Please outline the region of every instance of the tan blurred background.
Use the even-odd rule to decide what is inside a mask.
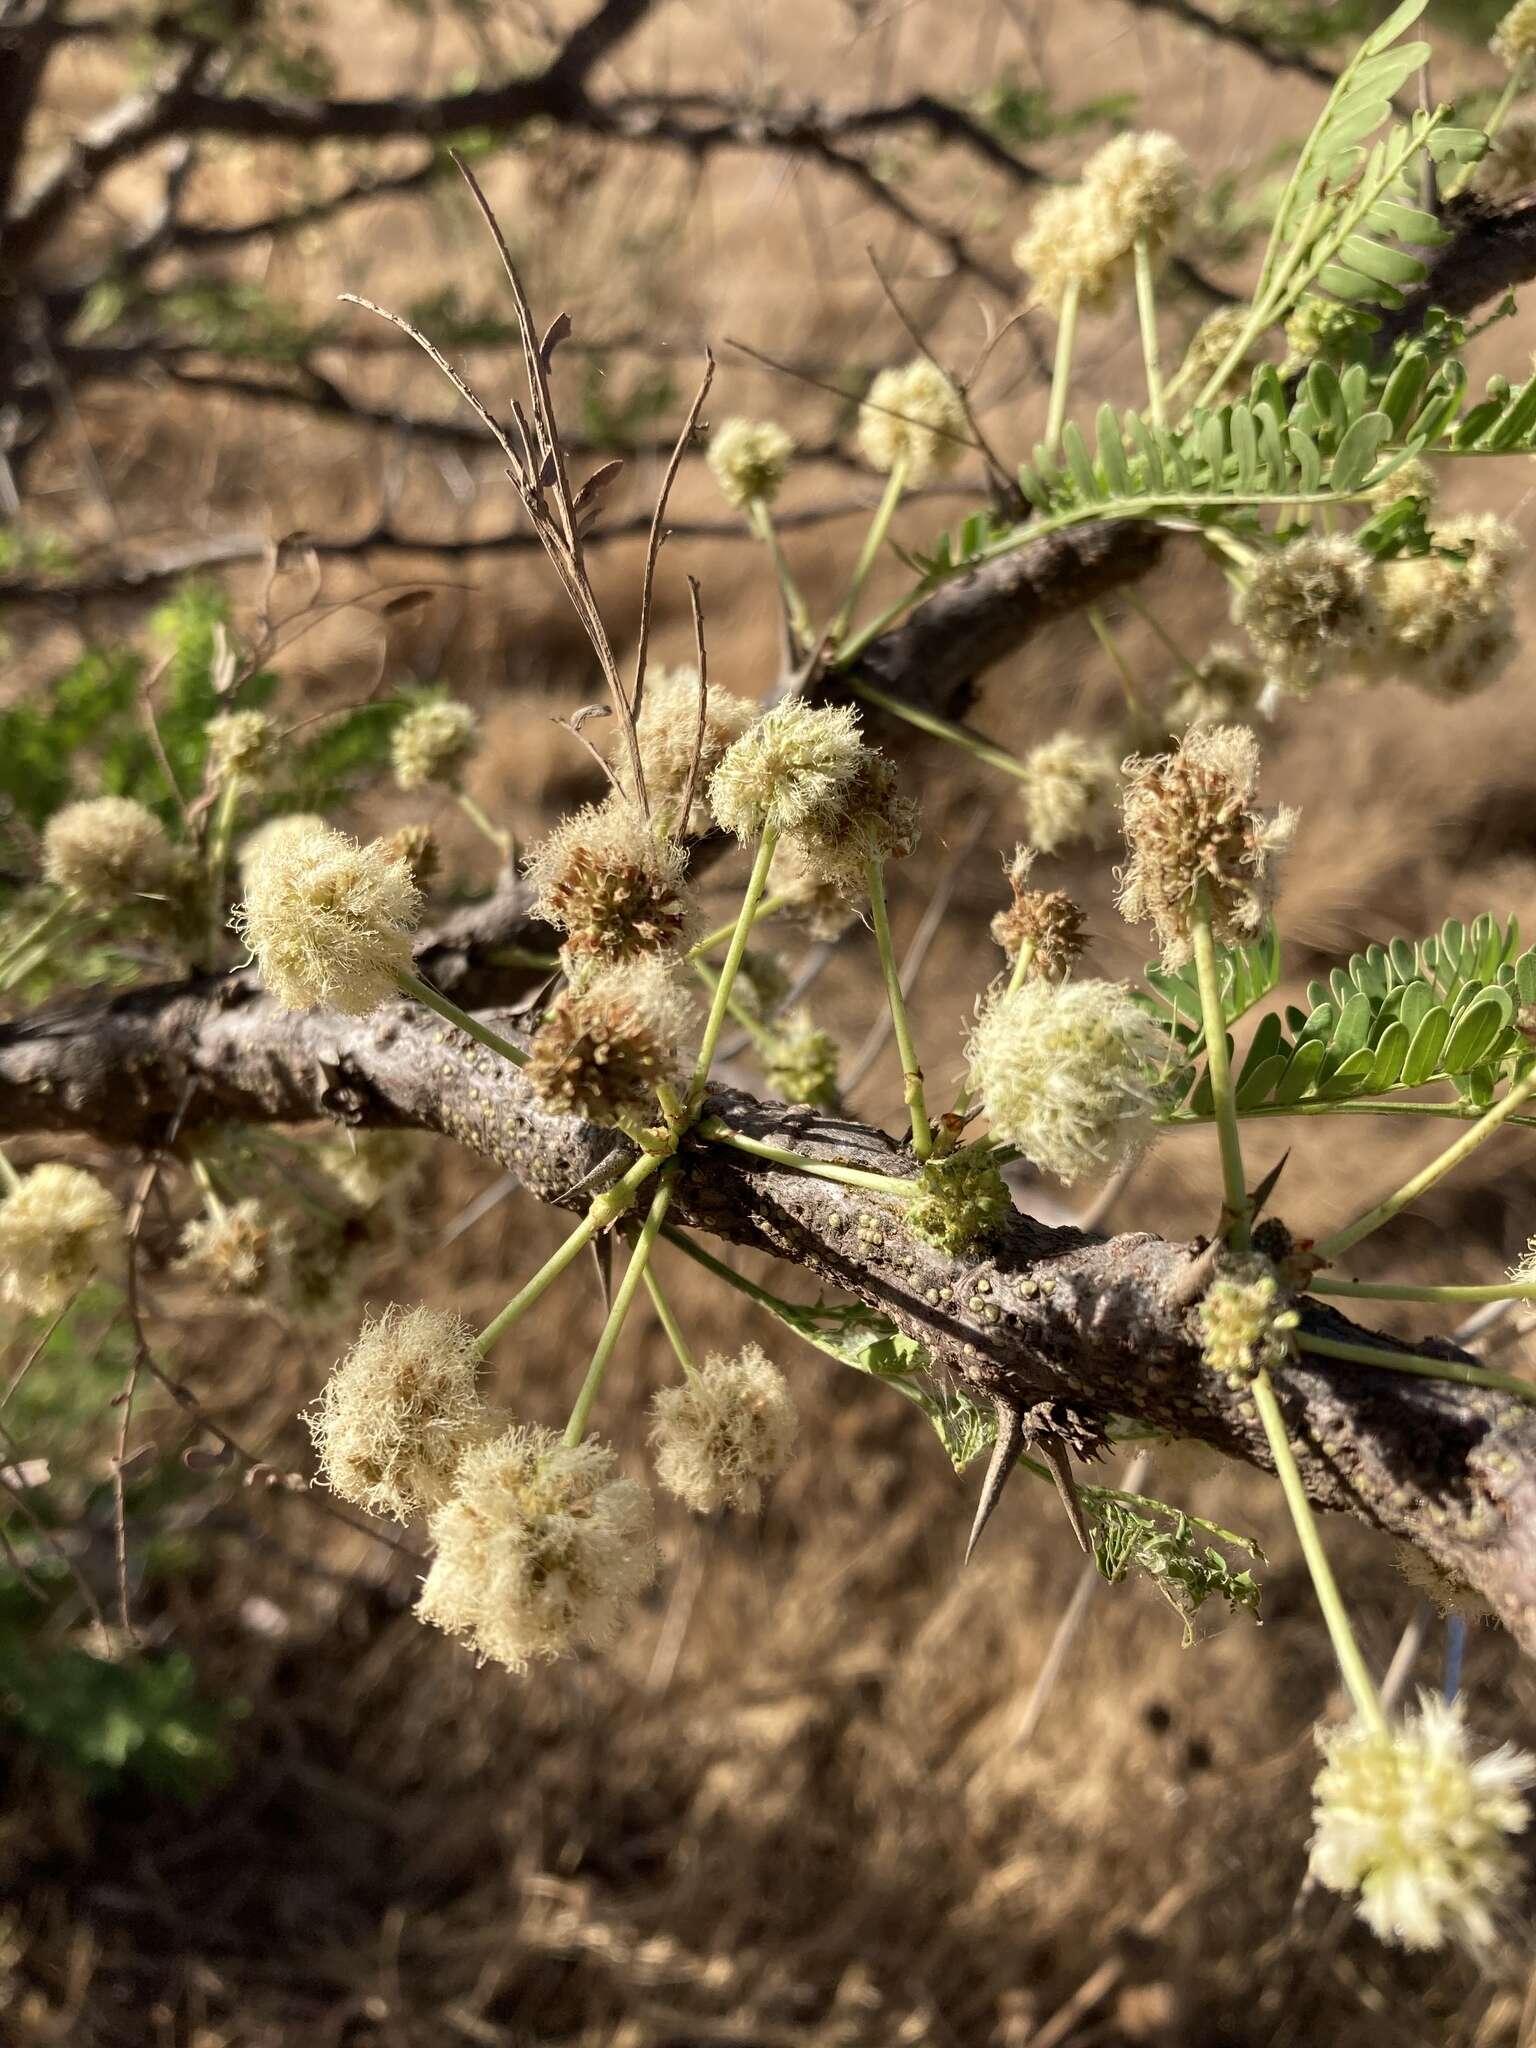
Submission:
[[[972,1500],[918,1415],[682,1270],[668,1272],[689,1326],[707,1346],[757,1336],[789,1371],[803,1415],[802,1453],[758,1522],[702,1525],[665,1509],[663,1579],[616,1655],[509,1680],[410,1619],[411,1569],[287,1500],[226,1487],[154,1601],[160,1639],[188,1650],[209,1693],[241,1701],[227,1783],[192,1810],[135,1788],[92,1799],[32,1744],[0,1736],[8,1794],[0,1821],[0,2031],[18,2042],[253,2048],[692,2048],[1014,2048],[1101,2044],[1512,2048],[1533,2038],[1525,1904],[1511,1900],[1508,1944],[1490,1964],[1389,1954],[1303,1884],[1313,1722],[1336,1702],[1326,1643],[1272,1486],[1168,1451],[1148,1486],[1264,1543],[1264,1626],[1205,1612],[1193,1649],[1152,1587],[1101,1588],[1049,1674],[1081,1564],[1051,1500],[1018,1485],[969,1573],[958,1571]],[[845,389],[910,351],[865,256],[870,246],[942,356],[963,370],[1013,309],[1007,254],[1027,204],[1010,184],[908,129],[862,151],[914,210],[962,233],[997,290],[825,160],[736,146],[706,158],[535,129],[481,167],[541,313],[570,310],[578,342],[632,336],[635,347],[558,359],[567,421],[631,420],[663,442],[677,429],[708,340],[721,360],[709,414],[772,412],[814,444],[848,425],[845,400],[752,363],[734,338]],[[928,90],[971,103],[1000,83],[1176,132],[1218,193],[1192,255],[1205,275],[1241,288],[1227,228],[1313,117],[1318,89],[1156,12],[1104,0],[916,0],[890,6],[673,0],[603,68],[603,87],[851,106]],[[1493,690],[1454,711],[1400,687],[1319,697],[1266,740],[1266,793],[1304,813],[1281,904],[1289,988],[1363,943],[1491,910],[1536,928],[1536,740],[1524,657]],[[514,524],[493,459],[141,375],[93,388],[28,480],[28,512],[116,560],[218,535],[355,534],[384,512],[402,531],[457,540]],[[278,662],[295,715],[407,683],[441,681],[481,711],[490,741],[469,788],[525,841],[597,784],[580,750],[550,720],[599,694],[589,655],[551,577],[533,554],[384,555],[322,563],[324,607],[299,566],[277,592],[304,627]],[[1012,790],[929,746],[906,756],[926,807],[926,847],[894,885],[898,936],[909,937],[941,875],[954,897],[913,999],[924,1063],[947,1085],[973,998],[996,964],[985,933],[1019,822]],[[462,307],[502,309],[483,233],[448,182],[240,255],[241,274],[317,318],[347,289],[401,307],[451,290]],[[363,1290],[493,1313],[561,1226],[514,1197],[444,1241],[492,1176],[445,1144],[429,1146],[408,1229]],[[187,1381],[242,1439],[305,1468],[299,1410],[346,1336],[218,1320],[179,1300],[161,1327]],[[483,24],[365,1],[310,18],[349,95],[440,87],[491,55],[534,62],[571,7],[490,9]],[[1500,1272],[1536,1226],[1523,1136],[1370,1245],[1361,1272],[1480,1280]],[[702,579],[713,677],[755,695],[777,670],[775,598],[761,558],[744,543],[677,540],[662,559],[656,638],[664,661],[691,654],[684,571]],[[1357,1122],[1261,1127],[1255,1170],[1294,1144],[1277,1205],[1297,1230],[1322,1232],[1433,1147],[1433,1135]],[[1114,721],[1117,683],[1080,618],[988,678],[976,719],[1012,748]],[[601,1316],[586,1279],[552,1294],[499,1362],[498,1396],[522,1416],[557,1418]],[[339,153],[223,143],[205,148],[190,187],[200,214],[239,221],[327,186]],[[1113,1205],[1109,1227],[1197,1231],[1216,1210],[1214,1143],[1172,1136]],[[1382,1669],[1419,1607],[1383,1541],[1330,1529],[1369,1656]],[[14,693],[39,688],[88,633],[136,632],[143,607],[125,601],[74,619],[32,610],[7,620]],[[979,392],[988,435],[1017,460],[1040,431],[1045,397],[1020,328],[997,346]],[[1532,1739],[1536,1683],[1502,1635],[1469,1641],[1466,1684],[1480,1730]],[[1140,596],[1197,650],[1225,627],[1220,579],[1182,542]],[[664,1343],[641,1316],[610,1387],[605,1425],[640,1469],[643,1400],[670,1372]],[[816,984],[816,1016],[856,1046],[876,1011],[869,940],[856,934]],[[410,354],[379,346],[347,379],[371,403],[449,416],[453,395]],[[1107,856],[1052,869],[1090,907],[1097,972],[1134,973],[1146,950],[1115,918]],[[48,113],[60,138],[122,85],[110,55],[92,46],[58,61]],[[1135,392],[1140,364],[1131,327],[1088,322],[1077,406]],[[786,537],[808,595],[830,608],[862,526],[858,515]],[[1450,510],[1497,508],[1530,533],[1528,462],[1445,477]],[[783,509],[874,502],[867,475],[819,462],[792,475]],[[615,638],[631,642],[640,560],[627,543],[595,557]],[[436,816],[450,877],[488,885],[494,856],[446,804]],[[1475,365],[1522,373],[1534,335],[1525,310],[1479,343]],[[1441,95],[1494,76],[1479,46],[1437,31]],[[1169,666],[1142,622],[1110,603],[1135,673],[1156,695]],[[1060,175],[1109,132],[1102,118],[1022,150]],[[861,1113],[895,1123],[900,1080],[888,1050],[855,1096]],[[612,503],[615,517],[651,501],[661,457],[641,456]],[[383,793],[343,822],[377,828],[422,815],[419,801]],[[680,518],[724,516],[696,461],[673,501]],[[899,536],[926,544],[960,501],[905,508]],[[463,352],[496,401],[511,388],[506,352]],[[431,585],[427,604],[390,621],[377,592]],[[1165,309],[1171,348],[1206,309],[1187,293]],[[1417,1676],[1436,1684],[1445,1640],[1426,1627]],[[342,307],[339,330],[378,345],[385,332]],[[108,189],[124,210],[150,188],[132,173]],[[255,602],[257,571],[231,572],[239,605]]]

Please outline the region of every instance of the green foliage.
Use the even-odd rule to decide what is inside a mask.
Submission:
[[[6,577],[43,579],[66,576],[76,570],[76,558],[67,539],[48,528],[13,525],[0,526],[0,574]]]
[[[1084,1488],[1081,1496],[1089,1518],[1097,1568],[1106,1582],[1117,1583],[1134,1570],[1146,1576],[1181,1619],[1185,1648],[1194,1643],[1194,1617],[1211,1598],[1223,1599],[1231,1610],[1259,1614],[1261,1590],[1249,1568],[1236,1569],[1215,1543],[1198,1544],[1197,1537],[1204,1535],[1262,1561],[1264,1555],[1251,1540],[1161,1502],[1108,1489]]]
[[[1131,93],[1114,93],[1059,108],[1048,88],[1023,84],[1016,70],[1009,66],[971,101],[976,119],[1001,142],[1016,149],[1102,127],[1117,127],[1133,124],[1137,116],[1137,96]]]
[[[327,336],[327,328],[304,321],[295,309],[273,301],[262,285],[230,278],[213,277],[183,282],[163,291],[150,291],[138,278],[108,274],[92,286],[83,303],[77,327],[81,339],[102,335],[128,325],[138,334],[160,335],[231,356],[283,363],[297,361]]]
[[[287,769],[288,780],[284,808],[326,812],[389,764],[392,729],[409,706],[405,700],[361,705],[327,722],[292,752]]]
[[[1414,944],[1402,939],[1371,946],[1332,973],[1329,983],[1310,983],[1306,1007],[1290,1005],[1261,1019],[1235,1081],[1239,1112],[1275,1107],[1376,1099],[1446,1081],[1475,1108],[1491,1104],[1500,1081],[1522,1070],[1531,1050],[1516,1021],[1521,1009],[1536,1001],[1536,949],[1520,953],[1518,924],[1483,915],[1468,926],[1450,919],[1439,933]],[[1187,1101],[1190,1115],[1212,1114],[1209,1074],[1202,1072]]]
[[[0,1699],[16,1726],[60,1765],[84,1779],[93,1790],[111,1790],[125,1779],[191,1801],[228,1775],[226,1739],[232,1709],[202,1697],[191,1661],[182,1653],[112,1662],[74,1646],[46,1647],[19,1628],[0,1626]]]
[[[449,284],[434,293],[411,302],[406,315],[418,329],[431,335],[442,348],[459,348],[480,346],[510,346],[518,340],[519,324],[486,306],[467,306],[458,285]]]
[[[590,357],[584,366],[578,402],[580,425],[595,447],[623,452],[676,408],[677,388],[669,371],[662,369],[641,372],[627,388],[621,385],[611,368]]]
[[[1168,1031],[1183,1058],[1190,1059],[1203,1047],[1204,1035],[1196,972],[1193,963],[1175,972],[1154,961],[1145,967],[1146,991],[1134,991],[1134,1000]],[[1277,987],[1282,966],[1279,935],[1271,921],[1260,939],[1234,949],[1218,943],[1216,950],[1224,1017],[1230,1025]]]

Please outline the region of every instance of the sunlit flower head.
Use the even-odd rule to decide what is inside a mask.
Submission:
[[[245,863],[245,898],[233,922],[256,959],[263,983],[283,1007],[300,1011],[325,1004],[350,1014],[366,1014],[396,991],[398,975],[411,967],[410,931],[420,912],[420,895],[407,865],[378,840],[362,845],[325,825],[306,833],[292,832],[270,840]]]
[[[71,1165],[50,1161],[22,1174],[19,1185],[0,1200],[0,1299],[35,1314],[54,1315],[64,1308],[96,1269],[108,1261],[120,1243],[123,1221],[116,1199],[92,1174]]]
[[[653,1398],[651,1440],[660,1485],[697,1513],[712,1513],[726,1506],[752,1514],[760,1508],[763,1487],[781,1474],[789,1461],[798,1429],[797,1411],[785,1377],[758,1346],[750,1344],[733,1356],[712,1355],[680,1385],[662,1390]]]
[[[577,970],[596,964],[607,965],[644,955],[674,952],[683,944],[693,912],[685,884],[687,851],[662,835],[626,797],[615,795],[602,805],[585,808],[564,818],[532,851],[526,869],[536,891],[536,912],[564,934],[566,962]]]
[[[391,737],[391,757],[395,781],[401,790],[410,792],[434,784],[456,787],[464,768],[480,746],[479,722],[471,706],[451,699],[437,699],[416,704],[397,721]]]
[[[958,391],[941,369],[923,357],[902,367],[884,370],[874,378],[859,417],[859,446],[872,467],[885,474],[904,463],[907,483],[913,486],[952,469],[970,446],[970,432]]]
[[[174,852],[161,823],[143,804],[129,798],[107,796],[70,803],[49,818],[43,831],[43,871],[46,882],[74,894],[90,909],[110,910],[164,890],[173,878]]]
[[[707,462],[727,503],[740,509],[754,502],[770,504],[778,494],[796,447],[793,437],[779,423],[736,416],[723,421],[710,437]]]

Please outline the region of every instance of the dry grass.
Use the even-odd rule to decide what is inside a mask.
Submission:
[[[23,2048],[533,2048],[663,2048],[734,2042],[757,2048],[1025,2048],[1025,2043],[1496,2048],[1523,2045],[1525,1902],[1510,1901],[1511,1943],[1493,1965],[1389,1956],[1301,1887],[1313,1719],[1336,1703],[1326,1644],[1271,1487],[1169,1454],[1153,1484],[1265,1542],[1266,1626],[1214,1623],[1192,1651],[1149,1589],[1102,1591],[1032,1740],[1019,1722],[1079,1566],[1050,1498],[1016,1491],[969,1574],[956,1571],[970,1502],[916,1415],[750,1322],[791,1371],[804,1418],[801,1455],[759,1524],[665,1522],[666,1572],[619,1654],[511,1682],[410,1619],[411,1570],[290,1501],[225,1489],[188,1574],[157,1594],[156,1631],[194,1651],[208,1689],[246,1700],[230,1784],[194,1813],[135,1794],[92,1804],[23,1745],[6,1741],[0,1883],[14,1901],[0,1953],[2,2031]],[[905,352],[858,253],[873,238],[944,345],[963,362],[983,334],[976,297],[827,173],[749,153],[707,171],[538,137],[487,174],[544,309],[567,304],[586,335],[641,329],[663,350],[681,403],[704,335],[841,364]],[[1400,689],[1321,699],[1267,747],[1268,789],[1305,809],[1283,905],[1295,980],[1363,940],[1493,908],[1536,920],[1536,746],[1524,666],[1456,715]],[[615,67],[625,82],[774,84],[787,96],[966,88],[1006,61],[1069,101],[1127,87],[1211,169],[1250,165],[1305,122],[1308,92],[1107,0],[955,10],[937,0],[873,11],[677,5]],[[443,570],[426,559],[335,570],[336,594],[422,576],[438,595],[404,622],[352,608],[301,638],[284,662],[290,702],[306,711],[374,686],[443,677],[481,709],[491,743],[471,787],[523,838],[590,788],[590,770],[549,718],[599,694],[577,633],[538,563],[520,556]],[[193,525],[325,531],[364,524],[387,487],[422,531],[498,529],[510,512],[493,464],[369,444],[345,428],[152,387],[92,400],[82,421],[122,530],[144,546]],[[448,195],[351,214],[345,228],[251,260],[276,295],[324,308],[342,288],[399,304],[452,280],[475,300],[491,275],[466,208]],[[413,1260],[392,1252],[371,1285],[488,1315],[557,1235],[553,1219],[505,1202],[444,1248],[440,1233],[486,1178],[444,1145],[413,1202]],[[306,1452],[293,1418],[344,1341],[195,1319],[163,1332],[187,1379],[233,1428],[297,1464]],[[1529,1177],[1512,1140],[1477,1189],[1437,1193],[1361,1269],[1487,1275],[1530,1233]],[[953,907],[917,992],[916,1026],[942,1084],[974,991],[1013,799],[992,789],[993,824],[960,866]],[[1262,1134],[1256,1170],[1295,1140],[1280,1205],[1296,1226],[1321,1231],[1427,1147],[1423,1135],[1345,1125]],[[1058,630],[987,686],[985,723],[1014,746],[1112,713],[1111,683],[1084,623]],[[774,616],[765,578],[741,549],[688,550],[705,586],[714,674],[752,692],[774,672]],[[554,1419],[600,1314],[583,1282],[547,1301],[500,1363],[500,1396],[524,1415]],[[465,49],[371,5],[338,22],[349,92],[450,73]],[[1213,1146],[1174,1138],[1116,1203],[1113,1223],[1193,1231],[1215,1214]],[[913,195],[975,220],[979,247],[1002,263],[1018,209],[954,159],[900,144]],[[1380,1543],[1334,1531],[1369,1657],[1383,1668],[1414,1604]],[[1470,1645],[1468,1687],[1480,1728],[1530,1737],[1536,1682],[1501,1635]],[[275,152],[216,150],[197,176],[204,204],[244,214],[310,173]],[[929,849],[895,905],[910,933],[931,867],[972,825],[976,789],[924,756]],[[838,406],[725,354],[716,411],[773,407],[814,437]],[[1019,347],[1000,353],[986,421],[1008,449],[1028,447],[1044,407]],[[1145,596],[1188,640],[1220,625],[1220,591],[1180,553]],[[40,508],[89,537],[110,526],[73,443],[37,477]],[[669,1367],[649,1325],[629,1347],[609,1419],[638,1467],[640,1403]],[[864,946],[853,944],[823,978],[818,1011],[856,1041],[875,1000]],[[1092,908],[1100,971],[1138,964],[1102,864],[1065,875]],[[701,1341],[726,1346],[744,1325],[737,1303],[681,1271],[674,1291]],[[366,378],[371,399],[447,409],[450,400],[410,358],[381,353]],[[660,588],[659,657],[690,651],[680,549]],[[1128,330],[1091,335],[1087,388],[1134,374]],[[95,57],[59,79],[59,126],[106,91]],[[613,618],[632,619],[636,553],[600,558]],[[484,877],[488,850],[445,808],[448,863]],[[860,1110],[893,1117],[900,1088],[888,1053],[861,1090]],[[794,550],[817,597],[848,526]],[[64,629],[15,646],[24,677],[67,650]],[[1528,472],[1473,479],[1519,518]],[[1150,636],[1128,619],[1124,639],[1139,673],[1163,674]],[[799,502],[850,489],[846,477],[813,472],[791,487]],[[1534,338],[1527,316],[1491,338],[1506,365]],[[367,821],[393,825],[420,807],[384,795]],[[690,476],[677,509],[713,512],[706,482]],[[1101,1995],[1054,2017],[1098,1971]],[[1439,90],[1476,63],[1452,53]],[[476,361],[491,391],[507,366]]]

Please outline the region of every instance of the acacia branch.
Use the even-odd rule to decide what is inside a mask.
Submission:
[[[884,1314],[978,1395],[1052,1404],[1077,1435],[1091,1438],[1120,1415],[1264,1468],[1270,1459],[1250,1395],[1203,1364],[1191,1282],[1208,1248],[1134,1234],[1105,1241],[1016,1214],[985,1255],[951,1258],[910,1234],[901,1202],[704,1144],[684,1145],[672,1213],[720,1239],[787,1259]],[[282,1012],[244,972],[210,982],[147,989],[0,1028],[0,1136],[81,1133],[118,1148],[155,1148],[183,1100],[186,1126],[335,1120],[354,1126],[422,1129],[454,1138],[545,1202],[581,1208],[595,1185],[630,1163],[614,1133],[541,1111],[520,1072],[417,1007],[390,1008],[366,1019]],[[1524,1647],[1536,1651],[1536,1413],[1503,1393],[1309,1359],[1274,1375],[1310,1497],[1411,1542],[1488,1598]],[[708,1104],[735,1128],[811,1159],[909,1178],[911,1154],[881,1131],[730,1093]],[[1314,1301],[1303,1302],[1303,1327],[1315,1334],[1394,1347]],[[516,1022],[496,1012],[496,1028],[515,1034]]]

